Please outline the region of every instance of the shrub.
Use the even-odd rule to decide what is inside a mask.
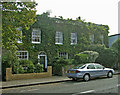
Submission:
[[[45,71],[43,69],[43,65],[39,64],[36,64],[35,68],[35,72],[38,73]]]
[[[90,57],[86,54],[76,54],[74,59],[73,64],[77,65],[78,64],[83,64],[88,62],[88,57]]]
[[[85,51],[80,53],[81,54],[87,54],[88,56],[88,62],[95,62],[96,59],[99,55],[99,53],[94,51]],[[83,56],[83,58],[84,58],[84,57]],[[86,60],[86,59],[85,58],[85,60]]]
[[[27,60],[21,60],[19,61],[21,66],[23,67],[24,71],[24,73],[33,73],[35,69],[35,67],[33,63],[31,62],[33,61]]]
[[[72,65],[74,63],[74,59],[68,59],[67,62],[68,60],[68,65]]]
[[[19,73],[22,74],[25,72],[22,66],[23,65],[19,65]]]
[[[33,73],[35,69],[35,67],[33,63],[29,63],[27,66],[28,68],[27,69],[27,73]]]
[[[18,62],[14,63],[14,64],[12,68],[12,73],[14,74],[18,74],[19,72],[19,62]]]
[[[28,60],[20,60],[19,63],[20,61],[20,65],[25,66],[30,65],[28,64],[32,64],[32,61]]]
[[[102,53],[100,55],[96,60],[96,62],[100,63],[107,67],[113,67],[115,63],[116,65],[117,62],[117,58],[118,60],[116,52],[115,51],[115,50],[109,48],[105,48],[107,49],[104,49]]]
[[[63,57],[61,58],[58,57],[55,57],[53,61],[53,64],[51,64],[53,69],[52,68],[53,72],[52,70],[53,74],[57,75],[55,74],[60,75],[62,74],[62,67],[65,67],[65,65],[68,65],[70,61],[71,60],[67,61],[69,60]]]

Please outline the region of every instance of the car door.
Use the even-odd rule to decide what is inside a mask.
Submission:
[[[95,64],[96,72],[97,77],[98,76],[102,76],[106,74],[103,66],[99,64]]]
[[[91,77],[95,77],[96,76],[96,72],[94,64],[91,64],[87,66],[87,72],[89,73]]]

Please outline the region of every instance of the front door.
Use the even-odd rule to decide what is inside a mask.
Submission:
[[[45,70],[45,56],[40,56],[40,64],[43,65],[43,69]]]
[[[47,71],[47,57],[45,53],[43,52],[41,52],[38,56],[38,63],[42,65],[45,72]]]

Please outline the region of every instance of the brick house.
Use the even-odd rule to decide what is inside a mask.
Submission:
[[[22,30],[19,28],[17,29],[21,31],[22,39],[23,40],[18,40],[19,45],[19,49],[17,55],[20,59],[26,60],[30,60],[35,64],[39,63],[44,65],[44,68],[47,68],[47,65],[51,64],[55,57],[65,57],[68,59],[73,58],[75,54],[85,50],[85,46],[86,47],[91,44],[101,44],[106,46],[107,48],[108,42],[108,30],[105,26],[96,24],[93,24],[94,26],[99,27],[104,27],[104,31],[103,31],[98,28],[95,28],[99,30],[93,31],[88,28],[90,26],[89,23],[85,23],[81,21],[82,22],[75,20],[66,20],[57,18],[53,18],[49,17],[44,14],[42,15],[38,15],[36,19],[38,19],[37,20],[34,25],[33,24],[29,30]]]

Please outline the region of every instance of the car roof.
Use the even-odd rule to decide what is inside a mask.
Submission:
[[[90,64],[94,65],[96,64],[100,65],[97,63],[86,63],[86,65],[92,65]]]

